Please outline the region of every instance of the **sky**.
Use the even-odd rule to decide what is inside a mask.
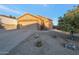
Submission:
[[[75,5],[76,7],[76,4],[1,4],[0,7],[0,14],[3,15],[10,15],[14,16],[19,17],[24,14],[27,13],[29,13],[35,15],[39,15],[44,16],[53,20],[53,24],[56,25],[58,24],[58,17],[63,16],[65,12],[66,13],[69,9],[70,10],[74,8]]]

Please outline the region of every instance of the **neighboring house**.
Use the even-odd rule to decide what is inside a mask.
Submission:
[[[28,14],[25,14],[21,16],[18,18],[18,23],[17,21],[18,25],[18,28],[21,28],[27,26],[36,24],[38,29],[44,29],[45,28],[50,29],[52,25],[52,21],[51,21],[47,18],[40,16],[35,16],[31,14],[27,13]]]
[[[0,15],[0,25],[1,27],[0,28],[3,29],[9,30],[16,29],[17,29],[17,23],[16,19],[10,17],[5,15]]]

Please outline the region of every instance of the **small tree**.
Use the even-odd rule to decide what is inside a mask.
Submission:
[[[72,30],[75,32],[79,32],[79,7],[77,5],[74,9],[70,10],[66,13],[65,13],[63,17],[60,17],[58,22],[58,26],[61,27],[61,30],[70,32]],[[61,21],[62,20],[64,21]],[[74,29],[71,29],[72,28]]]
[[[16,17],[11,15],[8,17],[16,19]]]
[[[2,29],[3,28],[2,23],[0,18],[0,29]]]

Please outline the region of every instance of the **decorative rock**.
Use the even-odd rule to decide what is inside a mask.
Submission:
[[[36,33],[34,37],[35,38],[39,38],[39,34]]]
[[[63,47],[73,50],[78,50],[78,46],[72,43],[67,43],[63,45],[65,46]]]
[[[42,41],[37,41],[36,43],[36,47],[42,47],[43,43],[42,45]]]
[[[56,34],[55,36],[54,34],[53,38],[57,38]]]

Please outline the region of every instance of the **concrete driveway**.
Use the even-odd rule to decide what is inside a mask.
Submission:
[[[49,31],[41,31],[39,32],[38,30],[38,32],[27,39],[22,42],[13,49],[11,50],[9,54],[13,54],[14,56],[14,54],[19,55],[19,54],[24,55],[72,55],[77,54],[76,51],[71,50],[63,47],[62,44],[62,43],[64,40],[63,39],[58,37],[56,38],[53,37],[49,35]],[[40,41],[42,42],[42,46],[41,47],[37,47],[36,45],[36,41],[37,42]],[[40,36],[38,38],[34,37],[36,36]]]
[[[62,43],[65,42],[63,38],[59,37],[63,35],[59,35],[58,32],[51,31],[53,32],[47,31],[43,31],[31,30],[21,29],[19,30],[15,30],[7,31],[0,33],[0,54],[4,54],[15,55],[72,55],[79,54],[79,51],[78,50],[76,51],[65,48],[62,46]],[[41,41],[42,43],[41,47],[37,47],[36,45],[38,41]],[[56,38],[55,35],[55,34],[58,34]]]
[[[26,38],[34,33],[34,31],[26,31],[25,29],[25,31],[21,29],[22,30],[16,30],[8,31],[1,33],[0,34],[0,54],[6,54],[12,49],[16,46],[21,42],[26,39]]]

